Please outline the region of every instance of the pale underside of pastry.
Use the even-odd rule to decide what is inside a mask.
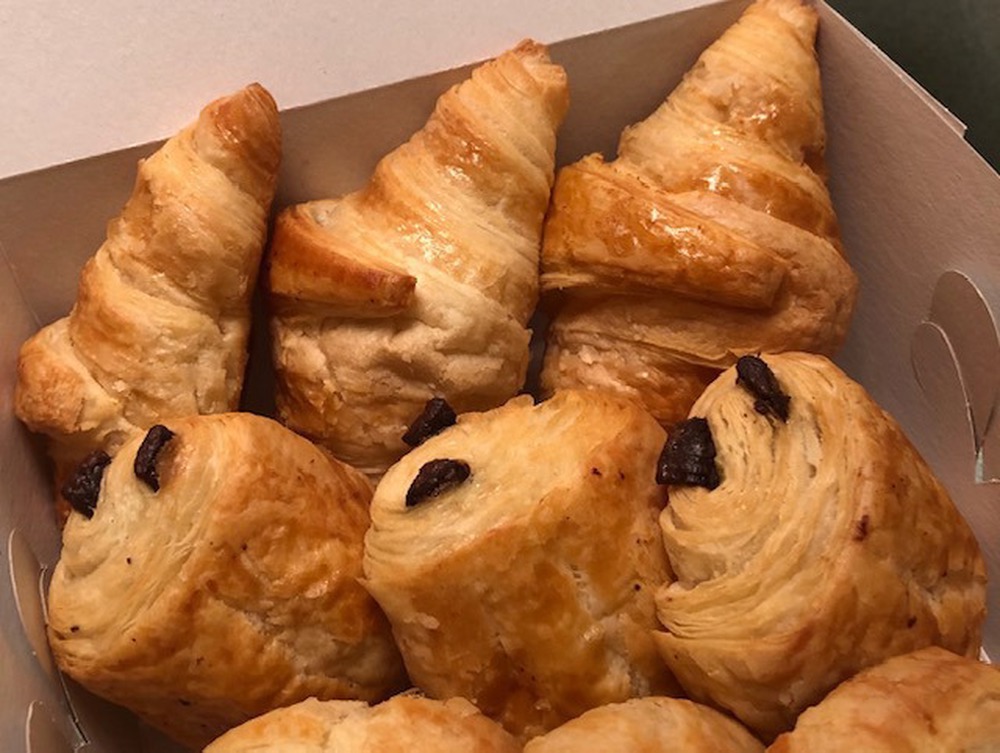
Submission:
[[[719,712],[684,699],[648,697],[596,708],[544,735],[531,740],[524,748],[524,753],[578,753],[589,750],[619,753],[763,753],[765,747],[737,722]]]
[[[839,753],[848,749],[870,753],[992,753],[1000,750],[1000,669],[936,648],[928,648],[891,659],[844,682],[820,703],[800,716],[794,731],[780,736],[768,751],[775,753]]]
[[[639,399],[666,426],[683,419],[694,400],[717,373],[746,353],[796,350],[832,354],[845,336],[855,297],[856,279],[841,252],[836,218],[824,180],[823,156],[825,141],[819,69],[814,50],[817,13],[797,0],[760,0],[702,56],[668,100],[646,120],[625,130],[613,163],[593,154],[561,170],[556,182],[542,252],[542,289],[553,313],[542,377],[543,388],[594,387],[615,389]]]
[[[653,646],[652,632],[657,626],[652,592],[670,578],[656,521],[664,500],[664,489],[655,483],[655,462],[664,440],[663,430],[640,406],[616,395],[568,390],[535,407],[526,395],[490,412],[460,415],[458,422],[404,456],[381,480],[372,502],[372,524],[365,541],[365,585],[386,611],[413,682],[433,698],[464,697],[523,739],[546,731],[596,706],[645,695],[678,693],[678,688]],[[412,498],[429,463],[441,460],[465,463],[468,477],[423,498]]]
[[[71,514],[64,531],[63,550],[49,589],[49,639],[59,668],[90,690],[128,708],[185,745],[203,745],[227,729],[271,709],[311,697],[379,700],[405,686],[405,674],[383,613],[358,583],[371,487],[365,476],[334,460],[275,421],[248,414],[223,414],[166,420],[173,435],[153,458],[159,489],[155,491],[135,470],[140,447],[150,447],[142,432],[128,440],[104,472],[92,519],[78,512]]]
[[[236,410],[239,402],[245,368],[250,320],[249,302],[255,284],[277,177],[281,134],[275,102],[264,88],[256,84],[209,104],[195,121],[140,164],[133,192],[120,215],[109,224],[106,240],[82,270],[77,299],[70,315],[44,328],[21,347],[14,412],[34,431],[48,435],[60,479],[88,453],[97,449],[114,451],[130,431],[151,426],[161,418]]]
[[[364,704],[339,701],[321,702],[310,699],[290,707],[274,711],[230,731],[205,749],[208,753],[520,753],[521,746],[496,723],[483,716],[473,705],[461,698],[438,701],[411,695],[400,695],[371,708]]]
[[[407,450],[400,437],[428,399],[443,396],[459,411],[489,409],[511,397],[524,384],[530,331],[525,327],[537,301],[540,234],[553,178],[556,131],[568,105],[566,74],[550,61],[543,45],[526,42],[475,70],[469,79],[442,95],[426,125],[407,142],[381,160],[367,186],[349,196],[291,207],[279,217],[271,247],[269,281],[279,417],[288,425],[328,448],[338,457],[371,474],[378,475]]]
[[[706,419],[714,442],[720,484],[713,490],[699,486],[669,486],[669,504],[660,518],[665,544],[677,581],[658,592],[658,614],[667,631],[657,635],[661,653],[692,698],[727,709],[765,740],[791,728],[797,715],[847,677],[890,657],[934,644],[971,657],[977,654],[985,611],[985,568],[977,542],[945,491],[894,420],[874,403],[864,390],[822,356],[794,353],[762,356],[788,400],[787,422],[769,412],[768,400],[737,381],[736,368],[724,372],[695,403],[690,415]]]

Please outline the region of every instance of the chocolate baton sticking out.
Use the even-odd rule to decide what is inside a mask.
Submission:
[[[787,422],[789,415],[790,396],[783,392],[774,374],[765,362],[757,356],[748,355],[739,358],[736,365],[737,375],[737,384],[745,389],[755,398],[754,409],[759,413],[766,416],[770,415],[778,418],[783,422]]]
[[[163,447],[176,435],[166,427],[158,424],[150,428],[137,452],[134,463],[134,472],[137,478],[145,482],[155,493],[160,488],[156,462],[158,456]]]
[[[677,424],[671,431],[659,458],[656,475],[656,483],[661,484],[699,486],[712,490],[720,484],[720,477],[715,461],[716,449],[707,420],[695,417]]]
[[[442,398],[435,397],[427,402],[422,412],[414,421],[402,437],[403,442],[412,448],[421,444],[429,438],[439,433],[457,422],[457,417],[450,405]]]
[[[451,459],[435,459],[423,465],[411,485],[406,496],[406,507],[410,508],[424,501],[429,498],[438,496],[445,491],[464,482],[469,477],[471,472],[468,464],[464,461]]]
[[[111,460],[110,456],[102,450],[97,450],[86,456],[74,474],[64,486],[61,491],[62,495],[70,504],[72,508],[89,519],[93,517],[99,496],[101,483],[105,467],[110,464]]]

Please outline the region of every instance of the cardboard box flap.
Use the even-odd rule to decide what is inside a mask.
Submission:
[[[952,124],[926,102],[926,93],[911,86],[900,87],[896,68],[873,54],[870,45],[823,5],[820,44],[828,127],[830,186],[841,223],[844,243],[860,279],[859,299],[848,341],[838,360],[898,420],[947,487],[981,542],[991,577],[985,648],[993,656],[1000,648],[1000,485],[978,475],[979,453],[996,406],[996,332],[992,312],[1000,307],[1000,277],[996,228],[1000,215],[1000,178],[966,142]],[[923,321],[931,319],[946,340],[929,347]],[[970,282],[965,287],[944,275],[957,271]],[[975,411],[981,431],[978,443],[971,410]],[[922,390],[916,376],[919,371],[928,390]],[[974,357],[975,346],[986,350]]]

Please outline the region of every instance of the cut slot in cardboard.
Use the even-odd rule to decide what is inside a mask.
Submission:
[[[830,181],[846,248],[862,283],[855,321],[838,362],[896,417],[950,491],[979,538],[991,575],[985,649],[1000,656],[1000,432],[998,412],[1000,348],[993,312],[1000,304],[997,227],[1000,222],[1000,179],[963,140],[961,125],[829,7],[821,4],[820,51],[828,128]],[[68,684],[68,693],[52,672],[38,618],[37,569],[55,564],[59,539],[51,511],[51,491],[39,445],[11,416],[11,398],[18,347],[39,326],[67,313],[74,298],[79,269],[102,241],[106,222],[119,211],[132,186],[136,159],[156,148],[150,144],[0,181],[0,522],[0,541],[7,542],[0,582],[0,669],[3,679],[0,736],[8,750],[53,753],[88,746],[106,752],[173,749],[126,714]],[[666,96],[701,51],[738,17],[747,2],[717,3],[551,45],[552,57],[569,71],[573,104],[560,140],[559,159],[562,165],[594,150],[611,156],[622,127],[645,116]],[[278,206],[355,189],[367,177],[378,158],[420,127],[442,90],[467,75],[465,67],[283,112],[285,152]],[[266,384],[267,353],[256,353],[250,384]]]

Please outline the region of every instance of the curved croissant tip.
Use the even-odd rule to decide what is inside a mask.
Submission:
[[[258,82],[253,82],[240,91],[235,93],[233,96],[238,96],[243,94],[256,100],[262,107],[277,112],[278,108],[275,100],[271,94],[263,85]]]
[[[277,121],[278,108],[275,100],[269,91],[261,84],[254,82],[228,95],[220,97],[212,102],[203,109],[205,113],[218,111],[241,112],[248,116],[261,115],[266,119],[273,117]]]
[[[253,83],[231,94],[217,99],[204,108],[199,118],[199,128],[207,127],[222,136],[224,142],[235,148],[241,149],[246,157],[267,173],[275,173],[280,160],[281,144],[281,129],[277,105],[269,91],[259,83]]]
[[[807,36],[814,36],[818,22],[818,12],[811,2],[807,0],[757,0],[748,10],[748,12],[758,10],[772,13],[799,30],[799,32]]]
[[[530,38],[525,38],[509,51],[508,53],[523,57],[537,57],[549,61],[548,47],[544,44]]]

